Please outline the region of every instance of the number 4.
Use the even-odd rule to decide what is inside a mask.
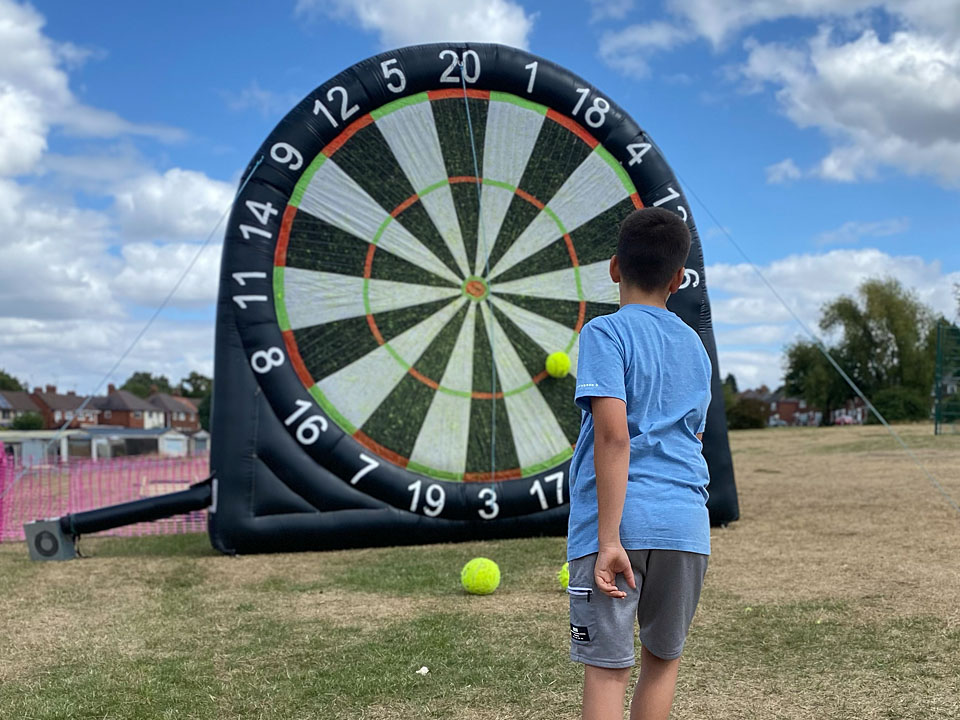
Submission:
[[[627,150],[631,157],[628,165],[633,165],[642,163],[643,156],[652,148],[651,143],[632,143],[627,145]]]
[[[248,200],[245,204],[247,208],[262,225],[266,225],[270,217],[279,214],[278,210],[274,208],[271,202],[264,203]]]

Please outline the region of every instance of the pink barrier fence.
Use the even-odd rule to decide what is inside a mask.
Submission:
[[[33,520],[53,517],[182,490],[207,477],[209,473],[209,454],[182,458],[130,457],[97,460],[77,460],[61,465],[49,465],[27,468],[18,483],[14,481],[25,468],[0,463],[0,542],[24,540],[23,524]],[[132,536],[202,532],[206,530],[206,511],[202,510],[151,522],[134,524],[102,532],[97,535]]]

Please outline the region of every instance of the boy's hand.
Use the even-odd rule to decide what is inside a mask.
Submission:
[[[614,598],[625,598],[627,594],[616,586],[616,574],[623,574],[627,584],[631,589],[636,589],[636,583],[630,560],[624,548],[620,545],[600,547],[595,565],[595,582],[598,588],[605,594]]]

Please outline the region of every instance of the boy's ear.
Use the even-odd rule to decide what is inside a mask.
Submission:
[[[685,276],[685,267],[681,267],[672,279],[669,286],[669,294],[675,294],[683,283]]]
[[[621,281],[621,276],[617,257],[615,253],[610,259],[609,272],[612,282],[619,284]]]

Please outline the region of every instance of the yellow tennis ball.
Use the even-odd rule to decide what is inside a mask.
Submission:
[[[569,563],[565,562],[557,574],[557,578],[563,590],[567,589],[569,582]]]
[[[571,366],[571,362],[569,357],[564,351],[558,351],[550,354],[546,360],[546,370],[549,375],[555,378],[563,378],[569,373]]]
[[[479,557],[471,560],[464,565],[461,572],[461,584],[468,593],[480,595],[492,594],[497,588],[500,582],[500,570],[497,564],[488,558]]]

